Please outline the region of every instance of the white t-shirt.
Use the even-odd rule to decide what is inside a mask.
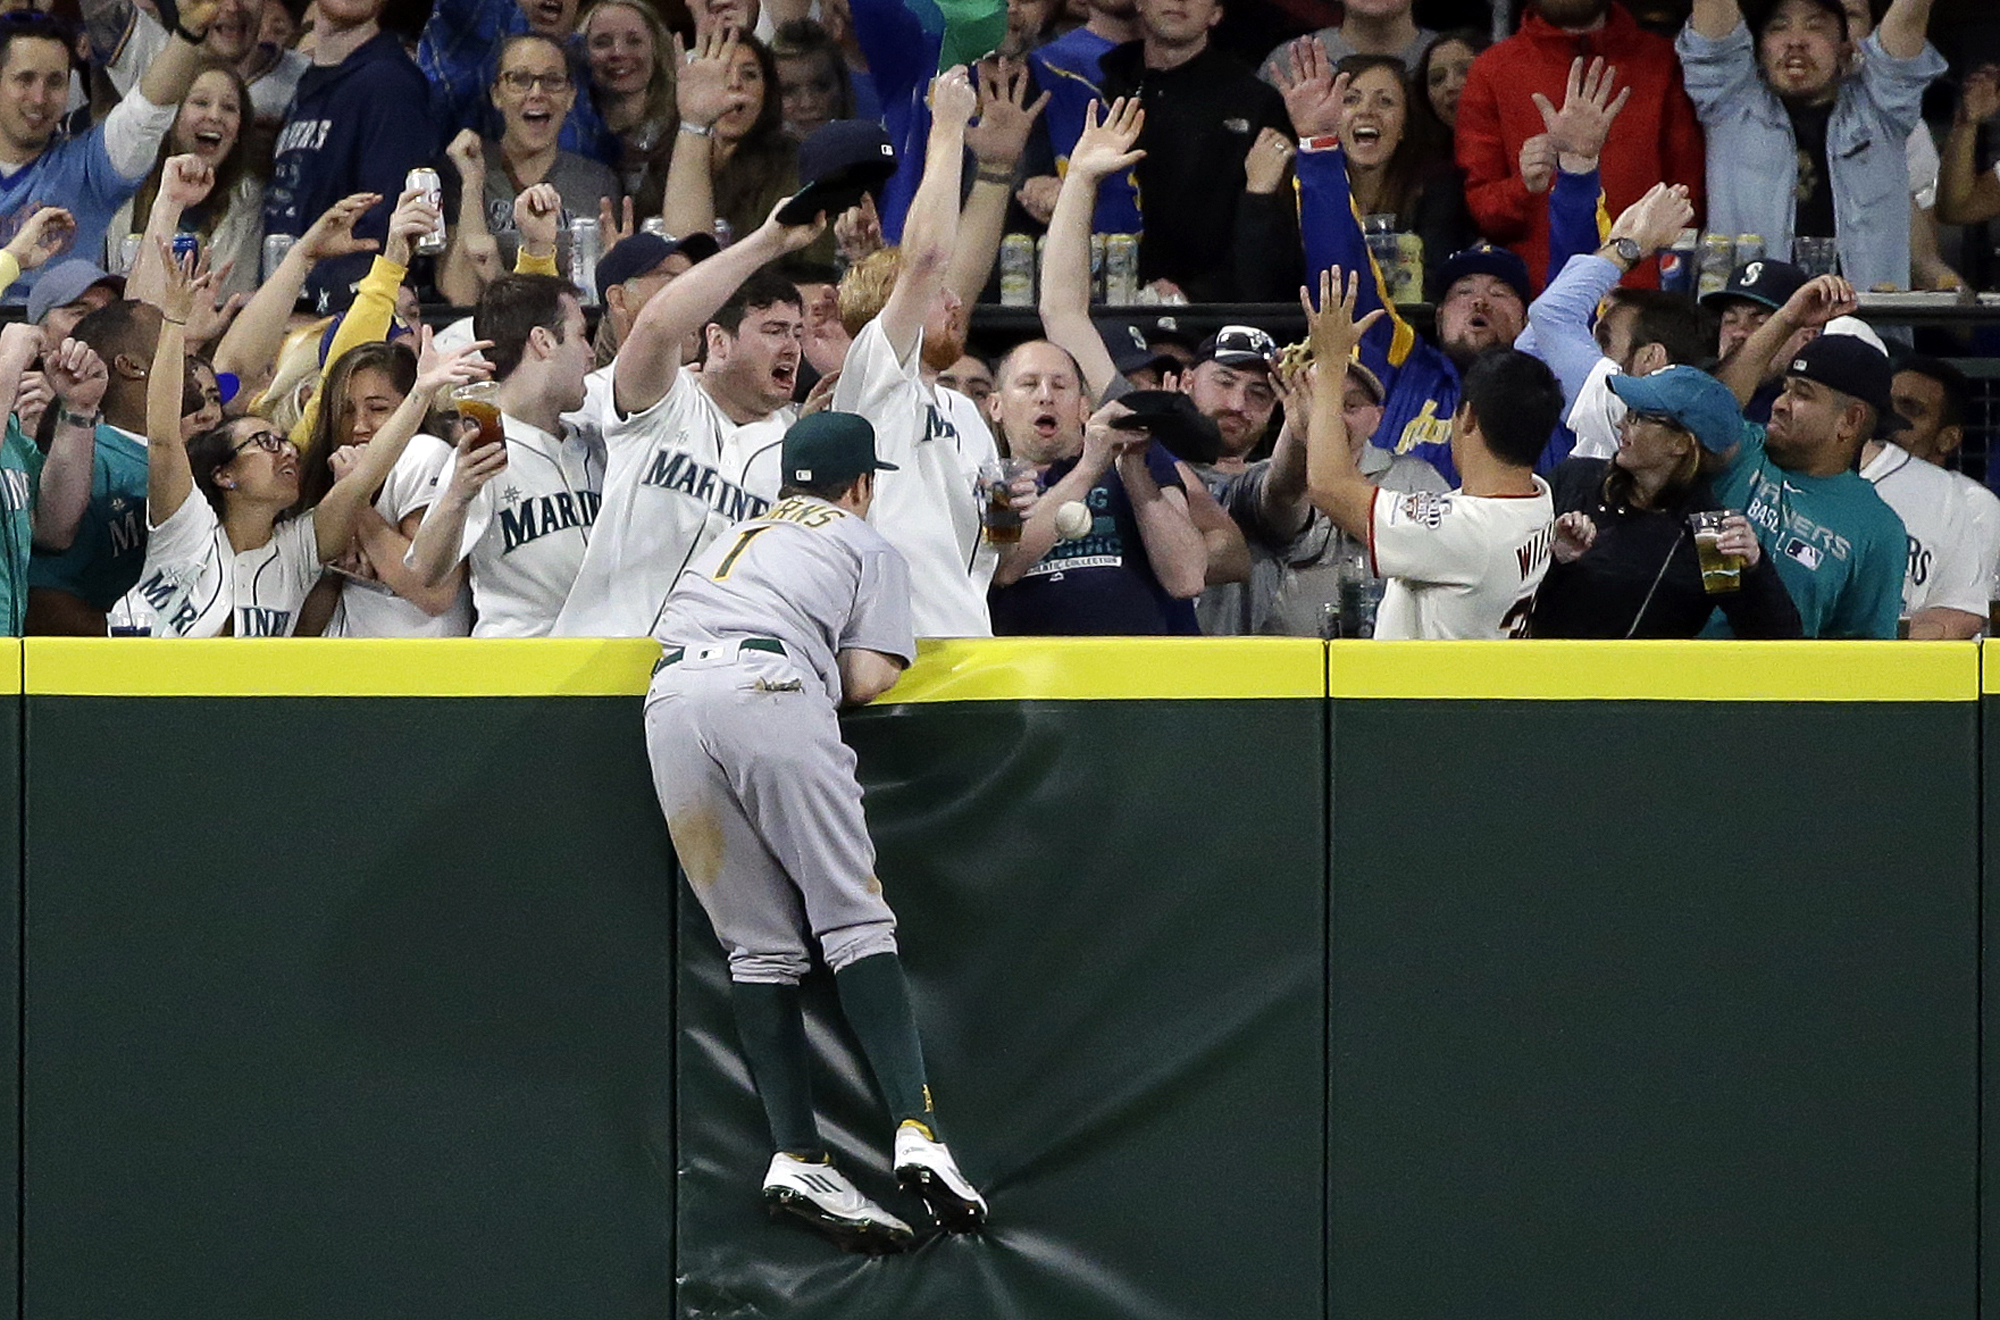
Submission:
[[[478,492],[467,510],[460,552],[467,559],[476,620],[471,635],[483,637],[529,637],[548,635],[578,573],[601,501],[606,465],[605,443],[594,427],[565,425],[559,438],[503,413],[508,465]],[[455,471],[455,453],[433,481],[432,500],[448,487]]]
[[[998,459],[994,440],[972,401],[952,390],[934,390],[921,379],[921,342],[899,361],[877,317],[851,343],[833,394],[833,408],[864,415],[875,427],[877,456],[899,470],[879,472],[869,520],[906,559],[911,572],[915,626],[919,637],[991,636],[986,595],[999,555],[982,537],[975,482],[981,464]]]
[[[1906,617],[1930,607],[1952,608],[1985,617],[1992,569],[1967,499],[1951,473],[1915,457],[1895,444],[1885,444],[1879,454],[1860,471],[1904,524],[1908,547],[1901,613]]]
[[[1530,608],[1549,563],[1553,537],[1553,508],[1550,489],[1540,477],[1534,477],[1535,495],[1514,497],[1475,497],[1456,490],[1443,494],[1377,491],[1371,511],[1368,544],[1374,574],[1388,579],[1378,611],[1375,637],[1384,640],[1496,639],[1524,635]]]
[[[323,635],[365,638],[396,637],[463,637],[470,633],[472,621],[470,591],[462,586],[457,600],[442,615],[434,616],[379,584],[372,585],[345,578],[340,601]],[[452,460],[453,448],[433,435],[419,434],[412,438],[385,481],[373,509],[393,526],[430,505],[438,494],[437,478]]]
[[[300,605],[318,581],[322,572],[312,513],[278,523],[266,545],[238,553],[233,548],[207,499],[195,488],[163,523],[150,526],[145,560],[138,586],[126,599],[135,606],[135,623],[158,637],[204,638],[222,636],[226,627],[236,637],[281,637],[293,634]]]
[[[795,412],[789,407],[740,427],[729,419],[692,373],[679,372],[666,394],[649,409],[611,422],[604,435],[608,454],[602,504],[578,575],[553,629],[557,636],[629,637],[651,635],[668,593],[690,559],[733,523],[762,516],[776,500],[777,485],[745,486],[741,455],[781,439]]]

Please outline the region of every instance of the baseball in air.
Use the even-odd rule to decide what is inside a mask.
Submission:
[[[1056,528],[1060,536],[1066,540],[1078,539],[1088,534],[1093,526],[1094,519],[1089,509],[1081,502],[1071,501],[1063,504],[1056,512]]]

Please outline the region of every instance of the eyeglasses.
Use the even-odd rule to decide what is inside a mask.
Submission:
[[[567,72],[535,74],[517,70],[500,73],[499,82],[510,90],[524,94],[537,87],[549,93],[555,93],[570,89],[573,80]]]
[[[290,439],[274,431],[262,431],[250,437],[233,447],[231,451],[232,457],[240,454],[253,446],[274,455],[289,449],[296,453],[296,447]]]
[[[1680,420],[1670,415],[1657,412],[1632,412],[1627,415],[1634,424],[1645,423],[1673,430],[1687,430]]]

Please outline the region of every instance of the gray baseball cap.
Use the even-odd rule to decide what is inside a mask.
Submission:
[[[50,310],[76,302],[91,288],[103,284],[122,298],[125,287],[124,277],[111,275],[87,259],[72,257],[50,264],[42,270],[29,296],[27,304],[27,320],[38,324]]]

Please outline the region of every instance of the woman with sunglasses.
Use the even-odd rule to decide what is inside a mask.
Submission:
[[[1572,459],[1557,467],[1551,482],[1557,520],[1553,559],[1530,618],[1533,637],[1688,638],[1699,634],[1719,606],[1739,638],[1795,638],[1802,635],[1800,615],[1745,517],[1735,511],[1725,516],[1716,549],[1743,560],[1737,589],[1712,593],[1706,590],[1689,516],[1721,508],[1712,483],[1740,438],[1743,420],[1733,395],[1718,380],[1692,367],[1677,364],[1646,376],[1612,375],[1608,384],[1629,409],[1620,424],[1617,453],[1609,460]]]
[[[428,330],[421,333],[416,386],[313,509],[289,517],[300,496],[300,458],[291,440],[265,419],[250,417],[223,423],[183,443],[181,436],[185,322],[195,297],[207,295],[209,276],[183,271],[163,252],[167,268],[162,330],[147,384],[149,541],[136,597],[151,609],[150,632],[157,637],[291,636],[302,604],[328,562],[347,552],[363,505],[383,483],[435,398],[451,387],[486,375],[470,347],[445,356],[432,351]]]

